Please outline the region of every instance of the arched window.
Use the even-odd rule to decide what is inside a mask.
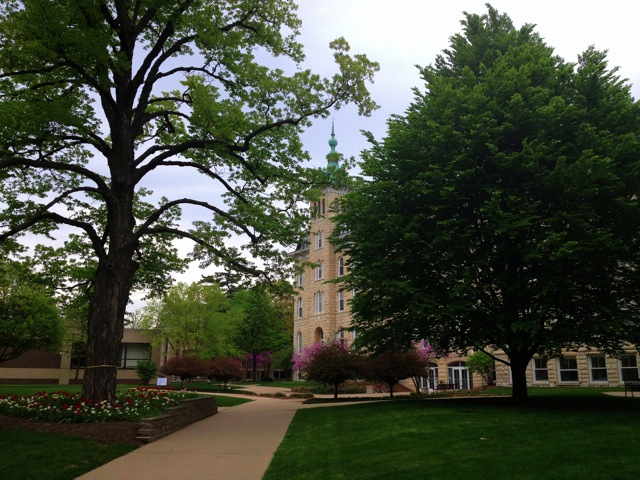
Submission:
[[[324,270],[324,263],[322,260],[318,260],[316,264],[316,273],[315,277],[317,281],[323,278]]]
[[[317,327],[314,333],[314,343],[318,343],[323,341],[323,332],[322,328],[318,327]]]
[[[323,313],[324,309],[324,296],[323,292],[318,292],[314,294],[314,313],[318,314]]]
[[[302,299],[300,296],[297,301],[297,314],[298,318],[302,318],[303,314],[303,304]]]
[[[322,198],[321,203],[321,214],[324,215],[326,214],[326,202],[325,198]]]
[[[344,261],[343,257],[339,257],[337,263],[338,272],[338,276],[343,276],[344,274]]]
[[[299,273],[297,279],[298,277],[297,283],[299,287],[302,287],[303,285],[303,273],[301,272]]]
[[[345,306],[344,295],[343,291],[339,291],[337,294],[337,299],[338,311],[341,312],[345,310]]]
[[[319,249],[323,248],[324,244],[324,235],[323,231],[320,231],[315,234],[315,249]]]

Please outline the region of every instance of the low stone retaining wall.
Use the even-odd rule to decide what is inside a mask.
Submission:
[[[179,405],[166,409],[163,415],[155,417],[141,419],[137,439],[144,443],[150,443],[200,420],[218,413],[217,403],[215,397],[211,396],[182,400]]]

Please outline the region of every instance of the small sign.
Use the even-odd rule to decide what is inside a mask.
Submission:
[[[157,386],[166,386],[167,384],[167,378],[165,377],[158,377],[156,383]]]

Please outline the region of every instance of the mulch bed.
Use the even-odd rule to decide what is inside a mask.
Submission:
[[[119,444],[142,445],[136,438],[139,426],[138,422],[115,422],[93,423],[60,423],[43,421],[10,416],[0,415],[0,430],[7,430],[12,429],[45,433],[52,433],[77,436],[93,440],[99,443],[108,445]]]

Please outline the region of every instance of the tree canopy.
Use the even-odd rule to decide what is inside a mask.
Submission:
[[[31,271],[28,265],[23,263],[10,261],[5,258],[0,257],[0,363],[17,358],[30,349],[60,349],[64,332],[64,324],[55,301],[51,296],[52,292]]]
[[[168,283],[171,270],[185,267],[173,241],[188,238],[196,245],[191,258],[205,264],[227,265],[251,275],[274,274],[288,259],[284,252],[299,240],[306,219],[297,205],[317,176],[303,165],[307,158],[298,135],[316,117],[325,117],[332,110],[352,103],[365,115],[376,107],[365,86],[379,66],[362,55],[352,55],[344,38],[331,43],[338,73],[327,79],[302,68],[303,48],[297,40],[300,26],[293,0],[179,0],[170,2],[154,0],[7,0],[0,8],[0,241],[29,234],[68,241],[56,257],[63,260],[89,259],[86,281],[89,293],[87,366],[83,381],[83,395],[97,401],[114,401],[118,350],[123,330],[123,321],[131,289],[146,287],[160,291]],[[290,61],[291,72],[267,66],[275,56]],[[181,219],[182,209],[189,212],[191,224]]]
[[[168,291],[162,299],[148,304],[142,311],[141,327],[148,329],[153,329],[159,334],[156,338],[157,343],[166,345],[168,356],[185,355],[208,359],[216,357],[234,355],[238,352],[233,343],[235,333],[241,318],[238,312],[232,311],[230,301],[217,285],[192,284],[178,283]]]
[[[515,29],[509,17],[489,6],[486,14],[465,14],[462,32],[451,37],[450,47],[437,57],[434,64],[420,69],[425,86],[415,90],[415,99],[404,115],[390,118],[388,136],[365,152],[362,169],[369,182],[346,196],[334,242],[351,258],[347,286],[357,291],[351,306],[359,341],[370,345],[394,343],[396,348],[426,337],[437,349],[504,351],[511,367],[515,397],[527,396],[525,369],[534,354],[553,355],[564,349],[586,344],[615,354],[625,341],[638,341],[640,272],[640,110],[630,93],[630,85],[607,65],[606,53],[589,46],[574,64],[557,57],[530,24]]]
[[[273,300],[264,285],[259,285],[249,289],[236,292],[232,301],[238,313],[239,319],[235,332],[234,342],[239,350],[250,354],[252,366],[252,379],[257,381],[257,363],[259,354],[281,349],[292,344],[291,333],[292,329],[285,329],[286,322],[280,311],[274,304]]]

